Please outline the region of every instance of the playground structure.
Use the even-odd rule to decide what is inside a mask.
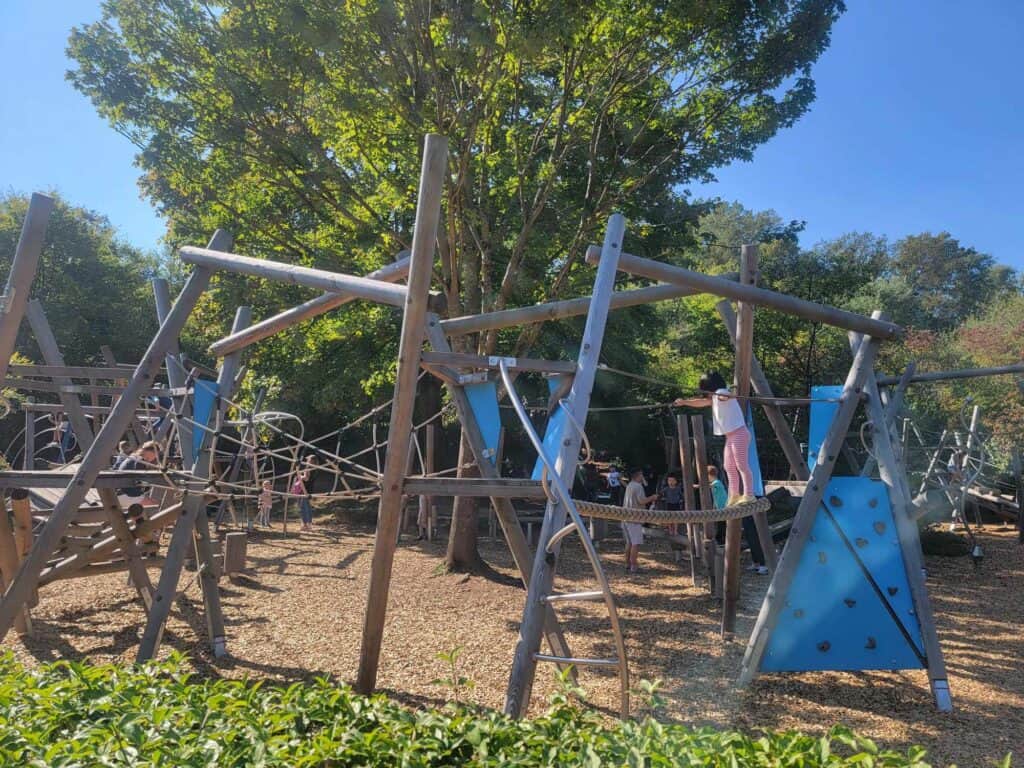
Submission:
[[[426,137],[411,250],[365,278],[231,254],[230,237],[219,231],[205,248],[183,247],[180,259],[194,268],[173,306],[164,287],[155,291],[160,328],[135,368],[108,361],[108,369],[67,369],[27,299],[45,228],[46,198],[34,197],[10,274],[0,329],[0,374],[8,385],[56,392],[83,455],[79,464],[66,470],[0,472],[0,488],[10,488],[17,531],[8,535],[0,513],[0,563],[6,590],[0,604],[0,635],[25,628],[35,591],[55,573],[126,569],[148,612],[138,658],[156,654],[190,541],[194,547],[210,643],[216,656],[228,652],[206,505],[214,500],[230,515],[232,499],[253,494],[264,476],[259,459],[290,460],[289,476],[295,472],[303,448],[337,478],[331,494],[379,495],[379,510],[356,687],[373,690],[383,644],[391,569],[406,497],[471,496],[489,499],[527,591],[504,704],[509,715],[525,715],[538,662],[614,669],[620,678],[621,715],[629,715],[629,665],[614,596],[584,518],[685,524],[693,579],[703,576],[723,596],[722,635],[733,636],[739,592],[740,517],[753,516],[774,573],[739,674],[745,684],[762,671],[926,668],[938,708],[952,708],[948,685],[926,590],[913,501],[897,426],[900,403],[914,371],[894,380],[875,375],[874,362],[881,344],[902,330],[878,314],[868,317],[757,287],[757,248],[744,245],[738,277],[713,277],[623,252],[624,218],[610,216],[602,246],[590,246],[586,259],[598,266],[591,296],[467,317],[442,319],[431,310],[430,284],[448,154],[444,137]],[[786,482],[803,492],[784,550],[776,563],[763,500],[712,510],[703,419],[677,419],[684,511],[630,510],[574,500],[569,492],[579,459],[606,324],[613,309],[697,294],[712,293],[736,351],[736,388],[742,405],[761,405],[791,469]],[[245,347],[354,299],[379,302],[403,310],[397,371],[383,466],[377,470],[276,426],[287,415],[247,412],[234,402]],[[776,398],[753,352],[753,312],[756,305],[849,330],[853,360],[843,386],[812,392],[810,398]],[[214,373],[185,365],[176,344],[179,333],[216,269],[287,282],[324,292],[300,306],[251,326],[248,308],[239,307],[231,334],[210,348],[222,361]],[[448,339],[461,335],[586,314],[578,358],[575,362],[454,353]],[[412,414],[419,381],[426,372],[444,383],[479,477],[438,473],[417,440]],[[602,602],[607,610],[615,658],[578,658],[570,650],[556,608],[572,601]],[[166,424],[165,445],[176,444],[181,467],[128,473],[106,470],[121,437],[153,435]],[[500,432],[499,399],[507,396],[538,456],[531,479],[503,477],[496,459]],[[561,543],[578,536],[598,587],[567,594],[554,589]],[[870,428],[872,463],[857,477],[835,477],[835,468],[861,405]],[[516,375],[545,375],[552,393],[552,408],[542,435],[517,397]],[[47,364],[27,370],[8,366],[18,327],[26,312]],[[159,511],[149,516],[120,509],[114,489],[136,482],[164,492]],[[542,499],[546,506],[536,551],[531,552],[512,499]],[[806,459],[780,409],[783,401],[809,404],[812,436]],[[46,486],[59,489],[34,535],[21,492]],[[648,288],[614,291],[617,270],[658,282]],[[35,409],[26,410],[24,459],[34,458]],[[287,439],[285,450],[256,445],[262,428]],[[727,522],[722,558],[714,541],[714,522]],[[172,528],[164,556],[152,545],[157,531]],[[111,405],[82,405],[81,395],[111,397]],[[81,543],[68,535],[87,524],[98,526]],[[218,446],[226,440],[236,448],[218,461]],[[172,403],[158,414],[148,405],[154,398]],[[72,378],[111,381],[111,385],[73,384]],[[155,588],[146,573],[150,566],[161,570]],[[102,513],[87,505],[94,490]]]

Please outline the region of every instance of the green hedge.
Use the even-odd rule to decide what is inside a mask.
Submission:
[[[60,767],[81,766],[526,766],[866,766],[925,766],[923,749],[913,747],[906,755],[881,751],[870,742],[837,727],[829,737],[815,738],[794,733],[768,734],[757,739],[737,733],[663,725],[653,719],[611,724],[570,704],[566,695],[556,696],[547,712],[531,720],[515,721],[491,711],[452,706],[437,710],[410,711],[380,695],[366,698],[324,680],[285,687],[259,682],[190,679],[178,657],[162,664],[125,668],[61,662],[28,671],[8,654],[0,658],[0,765]]]

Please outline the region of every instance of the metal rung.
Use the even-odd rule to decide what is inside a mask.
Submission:
[[[621,665],[618,659],[611,659],[579,658],[562,657],[538,653],[533,655],[535,660],[540,661],[560,663],[576,665],[583,665],[617,668]]]
[[[565,601],[599,601],[605,599],[605,594],[600,591],[583,591],[585,592],[554,594],[549,595],[543,598],[543,602],[550,603]]]

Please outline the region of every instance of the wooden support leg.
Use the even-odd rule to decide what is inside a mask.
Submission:
[[[446,386],[463,429],[466,441],[474,457],[480,476],[487,479],[496,479],[501,475],[497,467],[487,456],[485,440],[463,387],[445,381]],[[525,587],[529,588],[533,556],[511,500],[507,498],[491,498],[491,503]],[[571,657],[569,646],[552,607],[547,604],[543,632],[553,655],[565,658]],[[450,352],[451,348],[441,328],[439,318],[435,315],[428,315],[427,337],[435,352]]]
[[[845,382],[836,415],[819,451],[818,458],[793,522],[790,534],[764,600],[744,657],[739,680],[741,685],[749,684],[760,668],[760,664],[794,578],[801,553],[809,537],[812,526],[844,441],[868,376],[872,371],[879,344],[877,339],[868,339],[859,348]]]
[[[558,554],[558,548],[549,556],[545,550],[554,533],[563,527],[567,513],[563,506],[548,502],[546,509],[532,571],[504,706],[506,714],[519,717],[525,714],[530,699],[546,612],[544,598],[551,593]],[[625,229],[625,219],[616,213],[609,219],[587,320],[577,362],[577,371],[565,406],[577,424],[585,425],[614,285],[615,275]],[[554,467],[561,480],[571,487],[576,468],[582,438],[577,430],[569,429],[565,434],[554,460]]]
[[[111,530],[117,539],[134,587],[142,600],[147,612],[151,606],[153,589],[147,570],[141,559],[141,555],[135,539],[126,521],[115,491],[111,489],[99,489],[99,494],[104,507]]]
[[[375,688],[384,629],[393,561],[401,510],[403,477],[411,435],[412,417],[433,265],[435,243],[439,221],[444,177],[447,171],[447,138],[430,133],[425,142],[411,252],[406,304],[401,331],[398,363],[389,431],[389,449],[382,476],[378,520],[362,636],[356,689],[365,695]]]
[[[13,580],[18,569],[19,559],[17,546],[6,507],[5,498],[0,494],[0,574],[3,580],[2,586],[6,590]],[[28,607],[24,606],[16,615],[14,623],[15,630],[19,636],[32,635],[32,626]]]
[[[694,456],[696,466],[700,501],[700,509],[714,509],[714,504],[710,488],[710,480],[707,473],[707,457],[705,437],[705,427],[703,417],[699,415],[692,415],[691,422]],[[716,597],[721,594],[721,584],[717,577],[716,565],[717,551],[715,523],[703,523],[703,556],[708,575],[708,588]]]
[[[676,415],[676,423],[682,480],[684,510],[693,512],[696,508],[693,450],[689,427],[686,417],[682,415]],[[695,524],[687,524],[687,535],[690,558],[691,581],[693,586],[697,586],[697,563],[698,559],[707,564],[703,559],[703,545],[697,542],[698,537],[703,538],[703,527]]]

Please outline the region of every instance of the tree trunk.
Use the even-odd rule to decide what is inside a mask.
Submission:
[[[479,498],[457,497],[454,501],[450,532],[445,564],[448,570],[454,572],[471,572],[479,570],[483,563],[478,551],[478,508]],[[470,461],[471,453],[465,437],[461,435],[460,440],[458,477],[479,477],[476,466],[464,466]]]

